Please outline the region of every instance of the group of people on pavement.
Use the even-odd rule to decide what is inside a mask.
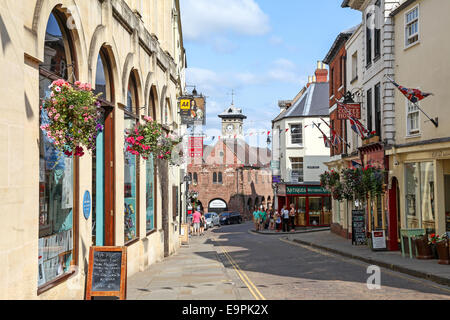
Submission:
[[[206,223],[206,219],[203,211],[200,210],[200,208],[197,208],[191,216],[190,226],[191,232],[189,232],[193,235],[198,236],[203,236],[204,234],[205,227]]]
[[[276,230],[276,232],[295,232],[295,217],[296,213],[295,209],[294,204],[290,204],[290,210],[287,209],[287,205],[284,205],[282,209],[279,212],[274,210],[273,208],[269,208],[265,209],[264,206],[255,207],[253,213],[253,219],[255,226],[255,231],[270,230]]]

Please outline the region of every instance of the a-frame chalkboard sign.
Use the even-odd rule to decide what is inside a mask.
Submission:
[[[127,270],[127,252],[126,247],[90,247],[88,274],[86,292],[86,300],[90,300],[94,297],[119,297],[120,300],[126,300]]]

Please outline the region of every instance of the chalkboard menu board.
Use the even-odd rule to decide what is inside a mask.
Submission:
[[[91,247],[86,295],[86,299],[90,300],[94,296],[116,296],[125,299],[126,293],[126,279],[127,275],[126,270],[126,247]]]
[[[355,245],[365,245],[366,243],[365,222],[365,214],[364,210],[353,210],[352,213],[352,244]]]

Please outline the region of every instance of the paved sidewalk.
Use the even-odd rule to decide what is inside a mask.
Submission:
[[[222,262],[221,257],[209,236],[190,237],[190,244],[186,246],[182,246],[176,254],[167,258],[163,261],[150,266],[146,271],[138,273],[128,278],[127,289],[127,300],[232,300],[251,299],[251,296],[249,296],[237,288],[236,283],[239,281],[231,271],[227,270]]]
[[[427,260],[411,259],[408,257],[403,258],[400,252],[392,252],[388,251],[374,252],[367,246],[352,246],[351,241],[334,234],[329,231],[320,232],[292,234],[284,237],[285,239],[324,250],[375,265],[414,276],[427,279],[438,283],[450,286],[450,265],[439,265],[437,260]]]

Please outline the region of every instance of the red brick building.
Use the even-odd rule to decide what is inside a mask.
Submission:
[[[222,138],[212,146],[205,146],[202,162],[193,161],[188,166],[188,173],[192,178],[192,182],[188,190],[198,192],[199,204],[205,212],[212,212],[235,211],[240,212],[244,219],[249,220],[251,219],[254,206],[264,205],[266,207],[271,205],[273,200],[272,175],[270,166],[271,156],[271,151],[267,148],[252,147],[245,142],[242,135],[236,134],[237,138]],[[232,107],[226,111],[227,116],[222,119],[223,124],[222,129],[224,137],[230,136],[230,123],[241,121],[246,118],[239,109]],[[236,129],[241,132],[240,124]],[[236,117],[232,118],[234,113]]]

